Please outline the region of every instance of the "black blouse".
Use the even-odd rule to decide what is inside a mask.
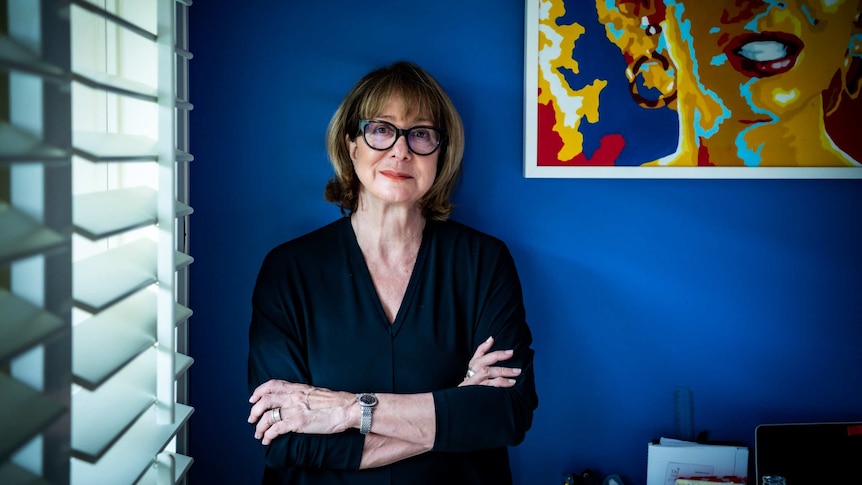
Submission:
[[[427,223],[412,275],[394,323],[389,324],[347,216],[308,234],[278,246],[267,255],[260,270],[252,298],[248,382],[250,391],[272,378],[350,392],[405,393],[432,392],[436,411],[436,438],[433,451],[386,466],[367,470],[358,470],[365,438],[355,429],[333,435],[286,434],[264,447],[266,466],[263,483],[286,484],[436,484],[461,483],[498,485],[512,482],[506,447],[520,444],[531,425],[533,412],[538,404],[533,371],[532,335],[526,322],[521,287],[513,260],[504,242],[453,221]],[[505,389],[482,386],[457,387],[477,346],[491,336],[495,337],[494,349],[514,349],[514,357],[499,364],[523,369],[514,387]]]

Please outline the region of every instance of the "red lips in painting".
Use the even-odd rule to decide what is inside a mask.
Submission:
[[[733,68],[745,76],[760,78],[774,76],[786,72],[795,66],[797,59],[804,46],[801,40],[794,35],[777,32],[764,32],[766,33],[748,34],[735,37],[726,47],[725,52]]]

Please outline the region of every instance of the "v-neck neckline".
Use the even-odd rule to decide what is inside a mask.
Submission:
[[[394,337],[403,325],[405,314],[410,306],[417,289],[419,279],[423,271],[430,241],[432,221],[428,220],[423,229],[421,242],[419,248],[404,295],[396,313],[394,320],[390,323],[373,282],[370,270],[358,242],[349,217],[344,217],[343,225],[350,250],[349,254],[350,264],[353,269],[353,274],[358,276],[362,280],[361,284],[365,287],[365,293],[373,297],[375,302],[374,306],[377,319]]]

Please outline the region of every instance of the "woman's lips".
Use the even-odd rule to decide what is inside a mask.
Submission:
[[[726,48],[725,52],[733,68],[745,76],[758,78],[774,76],[788,71],[795,66],[798,57],[804,46],[801,39],[793,35],[779,32],[768,32],[755,34],[745,34],[732,39]]]
[[[404,173],[395,171],[386,170],[379,172],[388,178],[395,180],[403,180],[411,178],[409,174]]]

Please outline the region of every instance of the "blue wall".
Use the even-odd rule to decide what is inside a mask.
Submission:
[[[323,187],[331,173],[324,150],[324,128],[351,84],[370,69],[404,57],[425,66],[447,89],[464,118],[468,138],[463,179],[457,197],[456,219],[503,238],[509,244],[521,274],[529,320],[533,330],[540,405],[525,442],[511,451],[516,484],[560,483],[561,473],[590,467],[604,473],[619,473],[633,484],[645,482],[647,441],[674,433],[673,388],[687,385],[694,389],[695,428],[718,440],[741,440],[753,446],[755,425],[765,422],[862,419],[862,250],[862,181],[790,180],[618,180],[526,179],[522,177],[523,1],[443,0],[421,4],[390,1],[246,2],[211,0],[194,3],[190,20],[192,112],[191,225],[191,353],[196,362],[191,371],[193,483],[257,483],[263,456],[245,420],[247,415],[246,360],[250,294],[259,264],[269,248],[339,217],[338,209],[322,200]]]

